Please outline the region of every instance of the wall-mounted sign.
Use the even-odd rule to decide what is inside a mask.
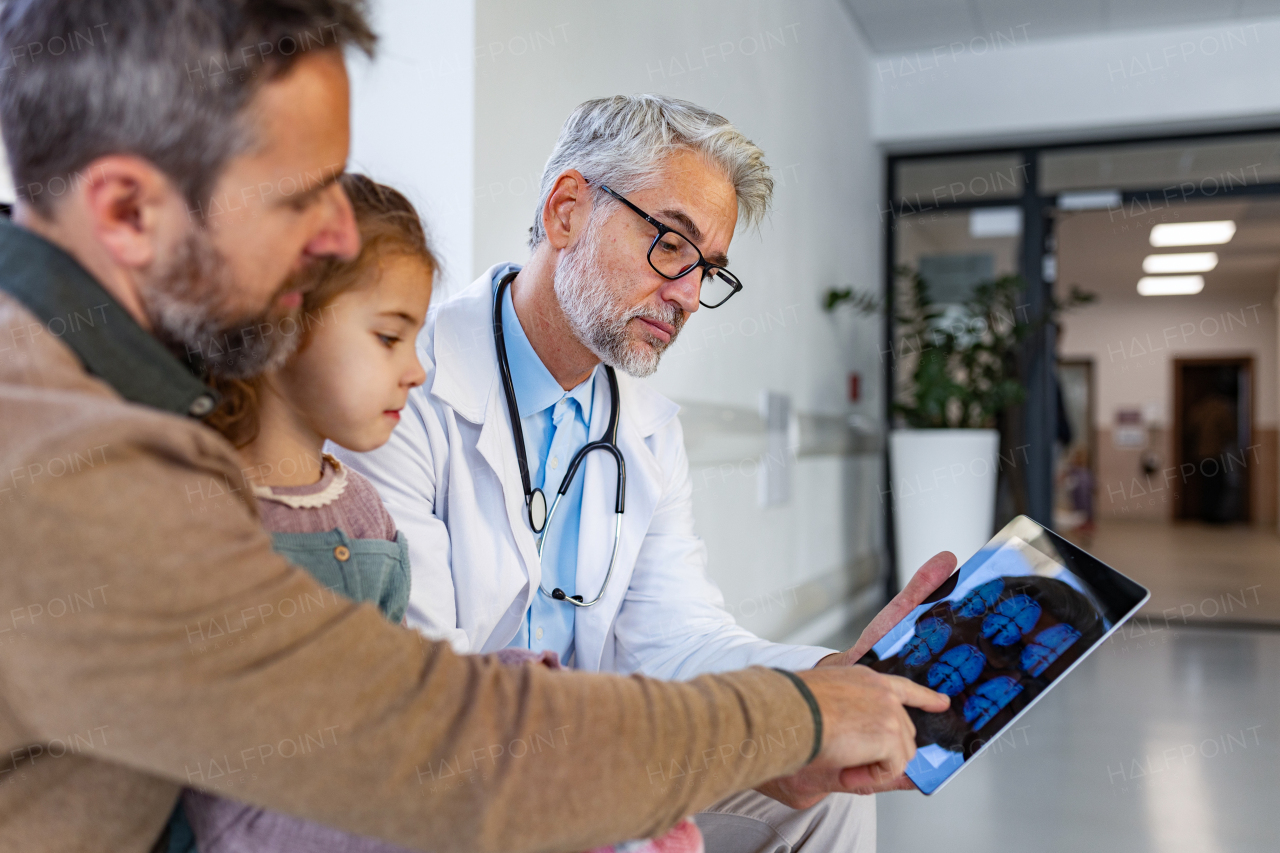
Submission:
[[[1121,448],[1140,448],[1145,447],[1147,439],[1147,433],[1144,423],[1142,408],[1137,407],[1117,408],[1115,415],[1115,427],[1113,431],[1113,440],[1116,447]]]

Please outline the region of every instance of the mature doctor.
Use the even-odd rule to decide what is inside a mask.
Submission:
[[[718,306],[744,286],[729,270],[728,248],[740,215],[748,225],[759,221],[771,200],[772,182],[761,151],[722,117],[688,102],[645,94],[588,101],[569,116],[544,171],[527,265],[498,264],[438,310],[417,344],[428,378],[413,393],[390,443],[370,454],[337,453],[373,481],[410,545],[413,574],[408,621],[429,636],[449,639],[459,651],[488,652],[510,646],[553,651],[574,667],[678,679],[758,665],[795,669],[851,662],[955,567],[949,554],[934,559],[849,652],[765,642],[736,624],[706,572],[706,550],[694,529],[688,466],[676,405],[631,377],[647,377],[698,306]],[[734,796],[696,817],[709,851],[874,850],[875,800],[846,793],[837,781],[800,776]],[[586,444],[605,440],[613,446],[588,451],[575,469],[573,459]],[[901,778],[861,791],[905,787]],[[619,460],[626,471],[619,505]],[[649,772],[664,777],[674,768],[654,767]]]

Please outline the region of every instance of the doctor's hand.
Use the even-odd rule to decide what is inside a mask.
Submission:
[[[847,651],[826,656],[817,663],[818,667],[855,665],[872,646],[939,587],[956,570],[957,558],[951,552],[943,551],[929,559],[915,574],[900,593],[883,609],[876,616],[862,633],[854,646]]]
[[[864,666],[813,669],[798,673],[816,698],[823,718],[823,740],[819,754],[810,764],[792,776],[773,780],[756,789],[794,809],[810,808],[831,792],[864,793],[902,787],[903,771],[916,752],[914,726],[904,707],[909,706],[938,714],[950,707],[950,698],[902,677],[878,673]]]

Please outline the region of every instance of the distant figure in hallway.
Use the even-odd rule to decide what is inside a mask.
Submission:
[[[1238,520],[1239,471],[1228,470],[1227,454],[1237,449],[1237,405],[1233,397],[1235,390],[1235,378],[1225,373],[1215,378],[1213,391],[1195,403],[1188,412],[1187,425],[1193,448],[1195,465],[1202,482],[1199,516],[1206,523],[1220,524]]]
[[[1094,523],[1094,479],[1090,465],[1088,446],[1078,444],[1070,453],[1067,470],[1063,474],[1063,483],[1071,509],[1080,520],[1076,530],[1091,531]]]

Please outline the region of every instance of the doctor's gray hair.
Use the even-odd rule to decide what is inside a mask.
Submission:
[[[287,73],[303,54],[355,46],[371,56],[377,39],[369,26],[365,0],[10,0],[0,3],[0,67],[0,124],[19,199],[48,217],[59,200],[86,178],[81,172],[95,159],[110,154],[129,154],[147,160],[166,175],[182,193],[193,212],[201,210],[228,160],[256,144],[246,109],[260,85]]]
[[[539,199],[528,244],[535,249],[545,236],[541,214],[558,178],[566,169],[578,169],[598,193],[602,183],[623,194],[649,187],[660,172],[665,159],[679,150],[692,150],[721,171],[734,187],[741,219],[749,226],[757,224],[766,213],[772,198],[773,180],[762,151],[722,116],[689,102],[657,94],[642,94],[590,100],[577,107],[565,122],[541,178]]]

